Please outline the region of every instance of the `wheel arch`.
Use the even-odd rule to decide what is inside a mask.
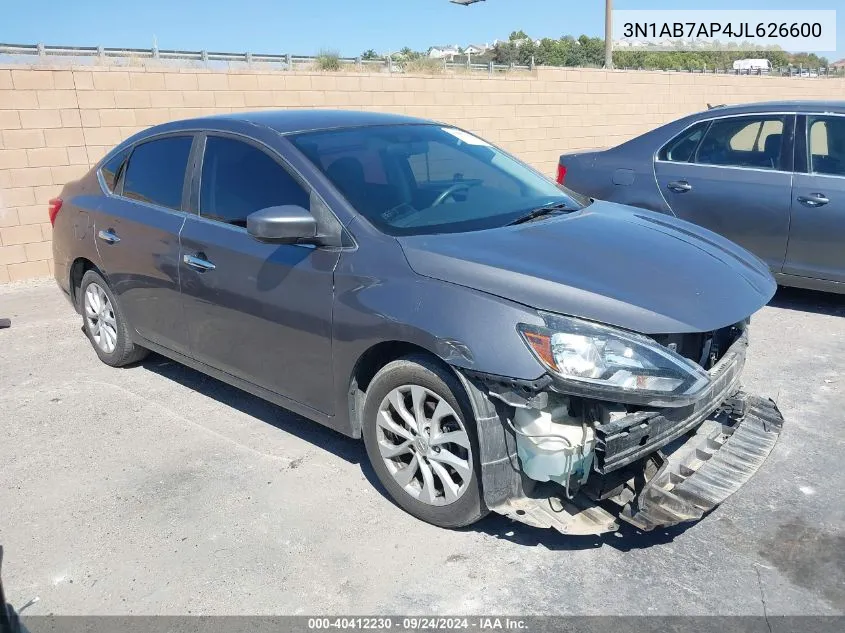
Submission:
[[[80,290],[83,277],[88,270],[94,270],[108,281],[105,275],[96,264],[87,258],[83,257],[77,257],[70,266],[69,279],[69,289],[72,302],[75,309],[79,311],[78,291]]]
[[[418,344],[400,340],[390,340],[376,343],[365,350],[358,358],[348,379],[348,414],[352,437],[361,438],[362,421],[361,416],[365,395],[370,383],[379,370],[392,361],[411,355],[422,355],[438,365],[445,370],[457,376],[462,385],[466,386],[457,370],[434,352]]]
[[[348,404],[349,408],[349,421],[353,437],[360,438],[362,434],[362,413],[367,387],[380,369],[392,361],[411,355],[421,355],[455,376],[462,387],[473,417],[479,444],[480,478],[482,489],[482,497],[486,506],[492,508],[522,494],[522,482],[521,471],[517,462],[515,437],[503,423],[504,412],[501,403],[497,404],[482,386],[477,384],[460,370],[430,350],[416,344],[398,340],[380,342],[372,346],[359,356],[349,380]]]

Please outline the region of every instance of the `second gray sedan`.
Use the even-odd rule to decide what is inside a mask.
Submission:
[[[845,249],[841,248],[845,232],[845,103],[789,101],[733,106],[721,106],[677,120],[609,150],[562,154],[558,169],[558,182],[585,195],[667,213],[711,229],[754,252],[768,264],[780,284],[845,293]]]

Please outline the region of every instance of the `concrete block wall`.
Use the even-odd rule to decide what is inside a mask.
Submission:
[[[707,103],[730,103],[792,98],[845,99],[845,80],[723,76],[675,73],[540,68],[533,73],[493,76],[464,74],[424,76],[375,74],[260,71],[225,72],[191,68],[61,67],[15,65],[0,67],[0,283],[52,274],[51,229],[47,214],[47,201],[60,193],[62,185],[85,174],[112,146],[141,129],[170,120],[242,110],[286,108],[342,108],[396,112],[448,122],[470,130],[507,149],[549,175],[554,174],[559,153],[570,150],[612,146],[684,114],[704,109]]]

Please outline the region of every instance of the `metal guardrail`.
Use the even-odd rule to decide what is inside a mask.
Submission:
[[[181,64],[194,63],[204,66],[269,64],[283,70],[293,70],[318,66],[325,61],[325,56],[308,56],[288,54],[244,53],[175,50],[153,48],[148,49],[68,46],[55,46],[39,44],[12,44],[0,43],[0,61],[17,61],[30,64],[33,57],[45,62],[50,58],[61,58],[79,63],[118,64],[125,60],[126,64],[137,62],[145,63],[149,62],[167,64],[175,61]],[[427,70],[464,70],[490,73],[519,70],[527,71],[534,69],[533,65],[455,62],[430,58],[421,58],[417,60],[369,59],[346,57],[330,57],[340,70],[350,67],[377,72],[404,72],[405,66],[420,67],[421,72]]]
[[[45,62],[49,58],[60,58],[78,63],[129,65],[137,62],[170,65],[196,64],[203,67],[234,67],[266,64],[280,70],[312,69],[325,63],[325,56],[309,56],[281,54],[171,50],[154,48],[149,49],[69,46],[56,46],[40,44],[0,44],[0,61],[31,63],[33,56]],[[471,63],[469,56],[464,63],[423,57],[417,60],[375,59],[364,59],[360,57],[331,57],[338,70],[353,68],[360,71],[369,70],[373,72],[405,72],[406,66],[423,73],[444,70],[495,73],[513,71],[531,71],[536,67],[532,60],[528,65],[485,63]],[[725,68],[685,69],[663,69],[667,72],[759,76],[786,76],[808,78],[845,78],[845,68],[826,67],[812,68],[789,66],[768,71]],[[662,69],[634,68],[624,67],[617,70],[641,70],[658,71]],[[578,68],[561,66],[543,66],[550,68]],[[597,66],[581,66],[589,69]]]

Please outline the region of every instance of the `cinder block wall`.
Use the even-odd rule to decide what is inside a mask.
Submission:
[[[47,215],[47,201],[59,193],[63,184],[84,175],[113,145],[140,129],[170,120],[224,112],[279,108],[346,108],[395,112],[452,123],[479,134],[514,153],[551,176],[561,151],[611,146],[686,113],[704,109],[707,103],[730,103],[791,98],[845,99],[845,80],[698,75],[682,73],[541,69],[532,74],[419,76],[351,73],[347,74],[255,71],[222,72],[199,69],[91,67],[0,66],[0,283],[51,274],[51,229]]]

